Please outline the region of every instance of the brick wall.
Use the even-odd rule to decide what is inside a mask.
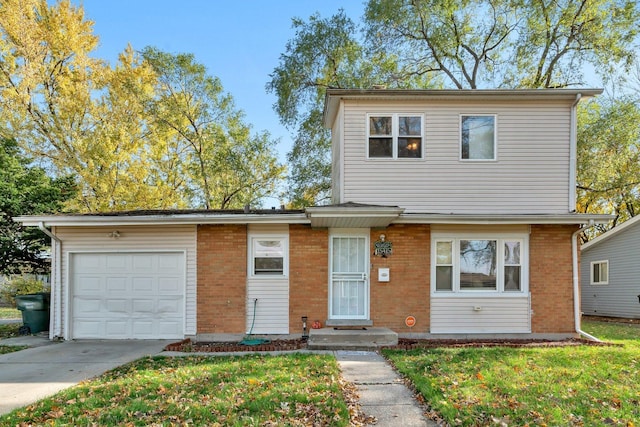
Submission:
[[[247,272],[247,229],[245,225],[200,225],[197,232],[197,333],[201,334],[212,333],[245,333],[246,276]]]
[[[393,254],[386,258],[371,255],[371,318],[376,326],[388,327],[399,333],[417,332],[424,333],[429,331],[430,308],[430,225],[392,225],[385,229],[375,229],[371,231],[371,254],[373,254],[373,243],[380,239],[381,234],[385,234],[385,239],[393,244]],[[390,268],[390,282],[378,282],[378,268]],[[405,324],[405,320],[410,314],[416,318],[416,325],[410,329]]]
[[[532,225],[530,239],[530,289],[532,297],[531,304],[533,312],[532,321],[532,333],[570,333],[575,331],[573,301],[573,283],[571,234],[577,230],[577,226],[567,225]]]
[[[327,229],[313,229],[307,225],[289,225],[289,248],[290,255],[289,270],[290,276],[289,293],[290,297],[289,310],[290,333],[295,334],[302,332],[302,316],[308,316],[308,328],[313,320],[320,320],[324,325],[328,312],[328,274],[329,238]]]

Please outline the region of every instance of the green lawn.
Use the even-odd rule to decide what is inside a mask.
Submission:
[[[22,315],[20,311],[16,309],[7,307],[0,307],[0,319],[7,319],[22,318]]]
[[[242,357],[206,357],[146,358],[124,366],[95,379],[59,393],[54,396],[0,418],[0,425],[128,425],[135,426],[158,425],[264,426],[289,425],[295,426],[318,425],[349,426],[349,413],[339,381],[339,370],[334,357],[322,355],[286,355],[280,356],[250,355]]]
[[[505,425],[593,426],[610,425],[632,426],[640,420],[640,327],[607,323],[585,322],[582,329],[600,338],[620,345],[619,346],[597,347],[590,346],[551,348],[448,348],[401,351],[388,350],[383,353],[410,379],[436,414],[452,425],[474,426]]]
[[[22,346],[10,346],[2,345],[1,339],[5,338],[9,338],[13,337],[18,336],[18,330],[21,324],[13,324],[1,325],[0,323],[0,354],[4,354],[13,352],[21,350],[28,347]]]

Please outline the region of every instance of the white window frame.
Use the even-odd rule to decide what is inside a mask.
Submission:
[[[597,261],[592,261],[590,264],[590,284],[596,286],[609,285],[609,260],[599,260]],[[606,275],[605,280],[600,280],[602,277],[598,277],[599,281],[595,281],[594,272],[594,265],[606,265]],[[602,276],[602,268],[600,268],[600,276]]]
[[[420,113],[368,113],[366,117],[366,156],[368,160],[381,161],[387,160],[416,161],[424,160],[425,156],[425,119],[424,114]],[[370,119],[373,117],[391,117],[392,121],[392,132],[391,136],[392,142],[392,157],[370,157],[369,143],[371,138],[374,138],[379,135],[370,135]],[[398,157],[398,140],[401,135],[399,135],[399,117],[413,117],[420,118],[421,131],[420,135],[408,135],[415,137],[419,136],[421,139],[420,156],[415,158],[409,157]]]
[[[431,241],[431,266],[430,271],[432,296],[472,295],[515,296],[522,296],[528,294],[529,290],[529,238],[527,234],[515,233],[433,233]],[[460,284],[460,240],[491,240],[496,241],[497,250],[496,289],[461,289]],[[452,242],[452,259],[453,263],[452,280],[452,290],[436,290],[437,242]],[[505,242],[520,242],[520,255],[521,283],[520,290],[505,290],[505,262],[504,257],[505,253],[504,246]]]
[[[252,233],[249,244],[248,253],[249,251],[248,264],[248,270],[250,278],[256,278],[268,280],[269,279],[278,279],[287,278],[289,274],[289,247],[288,236],[280,234],[254,234]],[[265,240],[279,241],[282,243],[283,259],[283,270],[282,274],[255,274],[255,259],[256,241],[263,241]]]
[[[496,162],[498,159],[498,119],[497,114],[475,113],[465,113],[459,115],[459,124],[458,128],[459,132],[459,160],[463,162]],[[462,128],[463,118],[466,117],[493,117],[493,158],[489,159],[469,159],[463,158],[462,139],[463,132]]]

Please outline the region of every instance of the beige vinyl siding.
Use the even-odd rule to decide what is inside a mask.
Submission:
[[[341,184],[343,195],[341,202],[348,201],[405,207],[407,213],[414,212],[477,214],[488,213],[567,213],[569,200],[570,140],[570,105],[558,102],[519,104],[506,102],[468,103],[439,102],[430,104],[415,102],[367,102],[345,101],[344,116],[344,166]],[[366,118],[367,114],[402,113],[424,114],[424,159],[367,159]],[[460,118],[461,114],[496,114],[497,161],[460,161]]]
[[[457,296],[455,297],[431,297],[431,333],[436,334],[444,333],[455,334],[510,333],[531,333],[530,312],[530,296],[505,297]]]
[[[331,131],[332,149],[332,174],[331,178],[332,180],[331,184],[332,190],[332,203],[340,203],[342,171],[342,149],[343,151],[342,142],[343,140],[341,135],[342,129],[342,108],[339,112],[339,118],[334,123]]]
[[[288,247],[288,225],[252,225],[249,228],[248,267],[247,286],[246,321],[246,330],[249,334],[253,323],[253,334],[289,334],[289,288],[288,265],[289,251],[297,249]],[[284,239],[286,246],[283,275],[278,277],[260,276],[253,276],[251,269],[252,243],[254,238],[268,238]],[[257,298],[254,319],[254,302]]]
[[[62,255],[61,259],[62,271],[62,284],[61,305],[59,313],[63,325],[68,324],[68,319],[63,319],[67,312],[68,286],[70,282],[68,261],[70,253],[80,252],[157,251],[183,251],[186,255],[185,312],[185,335],[195,335],[196,331],[196,227],[192,225],[182,225],[172,226],[162,225],[160,226],[128,226],[106,227],[56,227],[56,234],[62,241]],[[116,230],[121,234],[119,238],[112,238],[107,235]],[[65,330],[65,336],[69,330]]]

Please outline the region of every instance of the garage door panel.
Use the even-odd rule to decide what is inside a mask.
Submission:
[[[101,293],[103,288],[102,280],[100,277],[90,276],[78,275],[76,279],[76,285],[78,290],[82,292],[82,294],[93,293]]]
[[[106,266],[107,269],[112,269],[119,270],[127,268],[128,260],[128,256],[124,254],[112,254],[106,258],[104,263],[99,264]]]
[[[158,256],[154,255],[136,254],[131,258],[132,264],[133,269],[138,272],[153,272],[158,270],[157,260]]]
[[[108,337],[117,337],[129,334],[128,327],[128,321],[117,321],[111,320],[105,323],[105,335]]]
[[[184,331],[184,253],[168,252],[166,253],[92,253],[72,254],[70,276],[72,280],[72,338],[151,339],[164,338],[183,338]]]
[[[155,280],[151,277],[134,277],[131,279],[132,283],[132,292],[137,293],[135,292],[140,292],[144,293],[154,291],[154,284]]]
[[[150,321],[146,320],[134,320],[132,323],[132,331],[135,336],[142,338],[149,338],[153,337],[154,333],[154,323]]]
[[[174,321],[161,321],[157,323],[161,334],[169,336],[177,335],[182,333],[182,326],[180,322]]]
[[[133,313],[138,315],[142,313],[146,314],[149,313],[155,313],[155,299],[135,299],[132,301],[133,305]]]
[[[123,293],[127,291],[127,277],[105,277],[105,289],[107,293]]]
[[[106,312],[99,313],[103,315],[128,316],[131,310],[131,305],[130,300],[126,299],[105,299],[106,307]]]
[[[103,321],[93,321],[85,319],[83,320],[78,320],[73,322],[74,332],[80,336],[95,337],[99,337],[104,336],[103,329]]]
[[[173,314],[175,316],[179,315],[181,311],[181,307],[182,301],[177,299],[164,299],[160,298],[158,301],[158,314],[169,315]]]
[[[102,300],[100,299],[83,298],[81,299],[74,299],[74,304],[73,309],[74,313],[84,315],[84,316],[99,315],[101,310]]]
[[[182,286],[182,279],[179,277],[163,277],[158,280],[158,288],[161,293],[169,293],[180,294]]]

